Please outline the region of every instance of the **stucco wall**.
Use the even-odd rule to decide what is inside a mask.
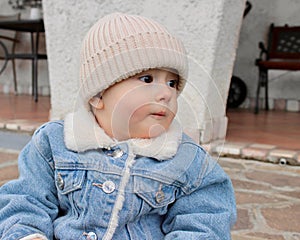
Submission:
[[[249,13],[243,21],[241,30],[238,50],[234,70],[234,74],[242,78],[246,82],[248,89],[248,96],[251,98],[255,97],[258,77],[258,71],[254,64],[255,59],[258,58],[259,54],[258,41],[266,41],[269,26],[272,22],[276,25],[281,25],[288,24],[292,26],[295,25],[300,25],[300,4],[299,0],[250,0],[253,6]],[[300,100],[300,80],[299,82],[300,72],[278,71],[270,71],[269,97],[273,106],[272,99],[296,99]],[[264,97],[264,88],[261,92],[261,97]]]
[[[32,90],[31,85],[32,81],[31,68],[31,60],[16,60],[16,70],[17,74],[18,94],[31,94]],[[47,61],[43,60],[39,60],[38,65],[38,78],[39,94],[44,95],[49,95],[50,93],[48,71],[48,66]],[[8,64],[4,72],[0,76],[0,92],[9,93],[14,91],[13,79],[12,70],[12,65],[9,61]],[[0,15],[7,15],[14,14],[20,11],[22,19],[28,19],[30,16],[30,9],[16,10],[11,7],[6,0],[0,0]],[[16,52],[22,53],[26,53],[31,51],[30,33],[19,33],[17,38],[21,41],[16,45]],[[46,53],[45,35],[40,33],[39,49],[40,53]],[[0,29],[0,34],[4,32]]]
[[[172,32],[182,39],[187,49],[190,63],[190,75],[188,84],[179,99],[180,107],[178,118],[183,125],[197,140],[201,135],[201,141],[205,142],[225,136],[227,121],[225,114],[225,108],[230,76],[231,76],[237,41],[244,5],[244,0],[206,0],[202,1],[182,0],[141,0],[137,1],[123,0],[82,1],[78,0],[67,1],[54,0],[43,2],[48,54],[48,59],[51,88],[52,119],[63,118],[67,112],[72,110],[78,96],[79,56],[81,42],[89,27],[99,18],[109,13],[117,11],[141,15],[152,18],[166,26]]]

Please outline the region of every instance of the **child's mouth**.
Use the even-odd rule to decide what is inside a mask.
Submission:
[[[156,118],[162,118],[166,116],[166,112],[162,111],[158,112],[157,112],[150,114]]]

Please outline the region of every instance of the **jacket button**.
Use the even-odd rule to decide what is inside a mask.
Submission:
[[[123,156],[124,153],[121,149],[117,149],[114,151],[113,152],[111,155],[113,158],[119,158]]]
[[[91,232],[87,233],[86,237],[87,235],[86,239],[89,240],[97,240],[97,236],[94,232]]]
[[[165,196],[164,192],[160,190],[160,192],[159,190],[156,194],[156,202],[159,203],[160,203],[164,200]]]
[[[57,181],[57,185],[60,190],[63,190],[64,188],[64,181],[60,173],[58,173],[56,183]]]
[[[112,193],[112,191],[113,193],[116,187],[114,182],[110,181],[105,181],[102,186],[103,191],[108,194]]]

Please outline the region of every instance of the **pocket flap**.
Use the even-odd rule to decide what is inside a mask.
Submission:
[[[82,188],[83,183],[85,174],[85,171],[79,170],[59,170],[59,169],[55,171],[55,180],[57,189],[63,194],[67,194],[68,193]]]
[[[176,191],[177,187],[151,179],[143,177],[138,176],[134,176],[134,190],[135,194],[136,194],[150,205],[155,208],[157,208],[165,206],[175,201]]]

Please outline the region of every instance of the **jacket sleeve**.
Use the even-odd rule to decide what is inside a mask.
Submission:
[[[21,239],[26,239],[30,236],[44,236],[44,238],[53,239],[53,220],[57,217],[58,209],[58,203],[54,178],[51,154],[43,154],[51,152],[46,149],[50,148],[42,134],[37,133],[22,151],[19,156],[18,164],[19,170],[19,179],[7,183],[0,188],[0,236],[1,240]]]
[[[165,237],[166,240],[184,239],[189,239],[224,240],[231,239],[230,229],[236,220],[236,206],[233,188],[229,178],[222,169],[215,161],[208,157],[209,160],[205,160],[205,170],[200,177],[200,183],[196,190],[191,192],[176,200],[176,201],[170,208],[162,227],[166,234]]]

